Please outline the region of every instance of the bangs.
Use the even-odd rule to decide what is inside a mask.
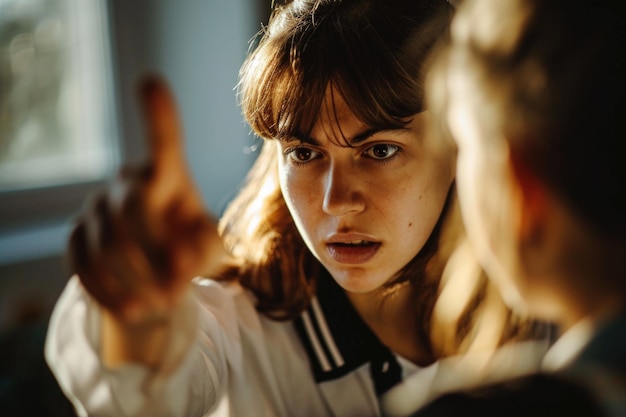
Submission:
[[[295,137],[309,136],[319,116],[325,99],[332,105],[327,109],[333,115],[334,105],[332,97],[325,98],[328,91],[337,91],[358,119],[372,128],[389,129],[405,127],[412,116],[424,110],[423,99],[423,80],[427,59],[437,38],[426,35],[424,23],[418,24],[410,18],[392,17],[401,24],[391,25],[366,19],[363,12],[349,14],[333,13],[324,15],[322,10],[317,10],[316,23],[302,22],[307,16],[291,17],[294,21],[282,17],[284,27],[266,33],[256,50],[252,53],[242,67],[239,90],[243,114],[254,132],[262,138],[283,140]],[[395,28],[382,33],[376,29],[381,26]],[[440,31],[440,23],[434,23],[432,33]],[[419,26],[419,33],[415,32],[415,26]]]

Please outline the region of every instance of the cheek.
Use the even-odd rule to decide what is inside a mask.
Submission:
[[[381,196],[380,200],[388,202],[396,201],[396,212],[387,216],[397,219],[396,224],[399,239],[419,251],[430,235],[441,215],[444,206],[453,180],[452,169],[445,169],[450,165],[438,165],[426,175],[409,177],[405,182],[405,186],[398,189],[398,194],[394,197],[385,198]]]
[[[289,172],[289,168],[279,163],[279,181],[283,197],[290,212],[295,222],[297,227],[302,233],[306,225],[305,220],[312,219],[312,211],[316,204],[315,200],[319,193],[315,191],[315,184],[311,181]]]

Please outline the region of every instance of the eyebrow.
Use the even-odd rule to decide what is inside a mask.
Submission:
[[[348,143],[351,145],[355,145],[360,143],[366,140],[370,137],[380,132],[389,131],[404,130],[404,128],[368,128],[358,133],[350,138],[346,138]],[[294,139],[306,143],[316,146],[319,146],[319,142],[315,138],[300,134],[296,132],[293,136]]]

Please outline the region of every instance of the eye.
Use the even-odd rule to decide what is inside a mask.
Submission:
[[[365,150],[364,154],[373,159],[378,160],[385,160],[390,158],[397,154],[400,150],[399,146],[391,144],[376,144]]]
[[[320,153],[312,149],[306,147],[300,146],[299,146],[286,150],[285,154],[291,162],[298,164],[303,164],[311,161],[319,157]]]

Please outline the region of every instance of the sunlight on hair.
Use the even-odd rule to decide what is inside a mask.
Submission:
[[[258,194],[259,198],[252,201],[248,210],[253,213],[262,213],[266,211],[265,205],[270,195],[274,194],[279,187],[278,180],[275,176],[267,176],[262,185]],[[250,236],[254,235],[255,231],[258,230],[261,222],[267,220],[262,216],[258,215],[251,218],[251,219],[247,227],[246,235]],[[240,256],[244,254],[235,254]]]
[[[445,324],[445,326],[437,327],[443,330],[449,326],[455,326],[459,317],[467,307],[467,305],[475,293],[477,280],[482,271],[479,264],[475,261],[468,243],[464,242],[455,251],[451,256],[443,272],[441,282],[442,290],[432,315]]]
[[[473,43],[480,49],[487,49],[499,52],[509,51],[518,43],[521,32],[520,27],[525,26],[530,14],[529,9],[521,10],[513,7],[511,2],[499,0],[486,0],[476,2],[469,7],[474,6],[469,13],[465,13],[462,17],[455,20],[451,27],[452,36],[462,43]]]
[[[503,313],[504,304],[496,286],[490,284],[486,290],[487,292],[481,305],[479,314],[477,318],[477,324],[473,327],[474,333],[468,350],[477,351],[489,351],[493,350],[493,346],[497,345],[504,329],[506,325],[507,318]]]
[[[472,143],[477,144],[480,140],[480,131],[476,118],[472,112],[473,107],[481,104],[479,95],[474,91],[472,86],[468,81],[468,76],[464,73],[465,63],[465,59],[457,55],[450,56],[451,62],[450,67],[445,80],[446,85],[445,90],[442,86],[440,94],[448,94],[449,105],[446,116],[446,123],[458,147],[462,147],[464,152],[475,152],[474,146],[468,146],[463,147],[464,143]]]

